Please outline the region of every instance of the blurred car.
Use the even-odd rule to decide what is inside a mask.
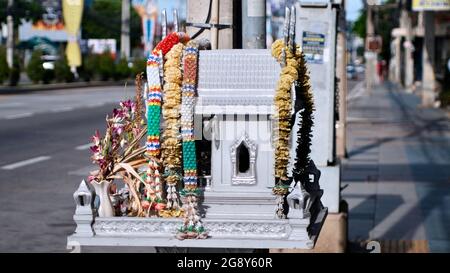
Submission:
[[[60,59],[60,57],[55,55],[43,55],[41,58],[43,62],[43,68],[47,70],[53,70],[55,65],[55,62]]]
[[[360,64],[361,65],[356,65],[355,68],[356,72],[361,74],[362,73],[366,72],[365,71],[365,69],[364,65]]]
[[[346,69],[347,74],[347,78],[349,79],[356,80],[358,78],[356,69],[354,68],[356,67],[352,65],[348,65]]]

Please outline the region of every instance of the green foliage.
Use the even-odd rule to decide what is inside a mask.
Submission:
[[[35,22],[42,18],[44,11],[39,1],[29,0],[15,0],[12,11],[14,15],[13,20],[14,18],[14,25],[17,26],[20,24],[20,19],[30,20]],[[6,23],[7,12],[8,0],[0,0],[0,23]]]
[[[131,69],[132,77],[134,78],[139,74],[143,72],[144,72],[144,77],[147,77],[145,76],[146,68],[146,60],[143,58],[137,58],[133,63],[133,65]]]
[[[357,47],[356,52],[357,52],[357,56],[363,57],[364,56],[364,52],[365,50],[363,46],[359,46],[361,47]]]
[[[45,70],[43,67],[43,62],[41,58],[42,56],[42,51],[40,50],[35,50],[33,52],[27,67],[26,70],[28,76],[33,83],[38,83],[42,80],[44,79]]]
[[[47,84],[51,82],[54,78],[54,70],[52,69],[44,69],[44,71],[42,81],[45,84]]]
[[[8,79],[10,71],[7,61],[6,56],[6,50],[4,47],[0,47],[0,84],[1,84],[7,79]]]
[[[399,18],[398,10],[392,9],[378,9],[373,12],[374,27],[376,35],[380,35],[382,38],[382,45],[381,58],[385,60],[390,60],[390,49],[391,33],[393,28],[397,27]],[[364,9],[362,9],[359,16],[355,22],[353,23],[352,30],[355,34],[364,39],[366,36],[366,25],[367,11]],[[383,3],[386,4],[392,4],[396,2],[395,0],[388,0]]]
[[[106,52],[101,54],[97,57],[99,58],[98,63],[98,68],[97,68],[100,75],[101,80],[107,80],[114,76],[115,71],[115,67],[114,60],[112,56],[109,52]]]
[[[117,40],[115,41],[120,41],[121,25],[121,0],[95,0],[90,7],[86,6],[83,14],[82,25],[83,33],[82,31],[83,39],[94,38],[112,38]],[[132,7],[131,11],[130,30],[130,36],[131,46],[134,47],[141,44],[141,39],[142,33],[140,17]]]
[[[90,81],[94,79],[98,73],[97,67],[98,67],[99,60],[99,56],[96,54],[90,54],[86,56],[85,56],[83,60],[83,63],[81,71],[81,77],[86,81]]]
[[[56,82],[71,82],[74,80],[74,76],[70,69],[69,65],[68,64],[67,59],[64,54],[64,57],[55,62],[54,73]]]
[[[352,28],[352,32],[353,32],[359,36],[361,38],[365,38],[366,34],[366,22],[367,14],[366,10],[361,10],[360,13],[359,17],[357,19],[353,24]]]
[[[128,62],[126,58],[121,58],[118,63],[117,63],[115,68],[114,79],[116,80],[125,79],[129,77],[131,72],[131,70],[128,65]]]

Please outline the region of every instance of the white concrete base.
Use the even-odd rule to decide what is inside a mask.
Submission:
[[[272,194],[271,189],[267,189],[267,192],[248,192],[244,191],[240,192],[236,192],[204,191],[204,201],[202,202],[202,206],[205,210],[205,218],[212,219],[233,219],[238,220],[242,219],[247,220],[251,219],[268,220],[272,220],[276,219],[276,196]]]
[[[93,228],[95,235],[91,236],[84,234],[74,234],[68,237],[68,247],[77,246],[117,246],[140,247],[181,247],[204,248],[249,248],[253,249],[280,248],[309,249],[313,248],[321,229],[327,214],[327,209],[323,208],[310,226],[310,219],[245,220],[217,219],[204,219],[203,223],[209,235],[208,239],[189,240],[179,240],[174,237],[181,224],[182,219],[142,218],[126,217],[96,218]]]

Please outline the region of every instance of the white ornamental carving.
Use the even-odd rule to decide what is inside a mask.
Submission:
[[[181,224],[181,219],[177,219],[162,221],[156,220],[154,221],[146,219],[140,220],[126,220],[119,218],[121,220],[107,219],[101,219],[97,218],[94,227],[95,235],[108,236],[132,235],[145,237],[166,236],[174,236]],[[291,231],[289,224],[285,223],[243,222],[223,221],[215,222],[205,222],[204,225],[208,232],[209,236],[214,237],[220,237],[237,238],[244,237],[280,239],[288,238]]]

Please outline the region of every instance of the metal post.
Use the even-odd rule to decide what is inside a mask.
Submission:
[[[266,48],[266,0],[242,0],[242,33],[243,49],[261,49]]]
[[[174,32],[179,32],[179,22],[178,13],[177,9],[174,9],[173,12],[173,18]]]
[[[7,15],[7,27],[8,33],[6,46],[7,48],[7,53],[6,51],[7,57],[7,62],[9,67],[12,68],[13,66],[13,61],[14,41],[14,32],[13,15],[12,8],[13,10],[14,1],[12,0],[8,0]]]
[[[167,18],[166,9],[163,9],[162,12],[161,17],[161,21],[162,37],[162,41],[167,35]]]
[[[121,57],[125,57],[128,60],[130,57],[130,0],[122,0],[122,7],[121,14],[122,12],[121,23]]]

